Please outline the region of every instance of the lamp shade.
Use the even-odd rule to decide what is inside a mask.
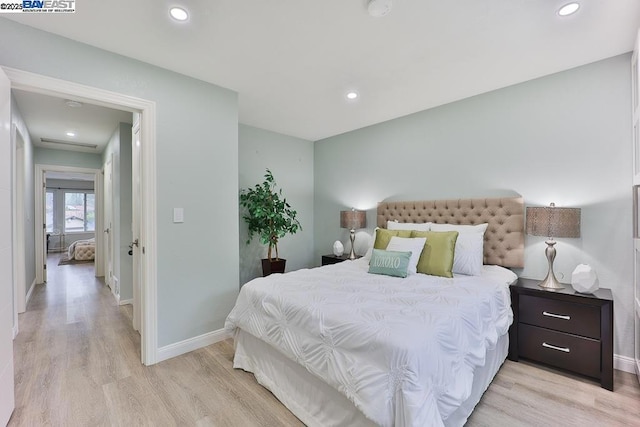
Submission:
[[[537,236],[546,236],[550,238],[556,237],[567,238],[576,238],[580,237],[580,230],[581,210],[578,208],[562,208],[556,207],[552,202],[550,207],[526,207],[526,230],[527,234]]]
[[[340,211],[340,227],[352,230],[358,229],[366,227],[366,212],[353,209],[346,211]]]

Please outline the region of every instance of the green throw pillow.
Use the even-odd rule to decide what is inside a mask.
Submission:
[[[430,231],[411,231],[411,237],[427,237],[425,247],[419,259],[416,272],[425,274],[450,278],[453,277],[452,270],[453,265],[456,241],[459,233],[456,231],[440,232]]]
[[[390,230],[378,228],[376,231],[375,243],[374,244],[374,249],[378,249],[382,250],[386,249],[392,237],[396,236],[399,237],[407,238],[411,237],[411,230]]]
[[[375,274],[380,274],[397,277],[405,278],[408,274],[408,267],[412,252],[392,251],[373,249],[368,272]]]

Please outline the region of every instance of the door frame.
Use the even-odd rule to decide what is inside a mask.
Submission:
[[[91,174],[94,176],[94,191],[96,202],[95,211],[96,217],[94,235],[95,233],[96,247],[94,269],[96,277],[102,276],[100,266],[103,259],[103,251],[98,247],[102,240],[101,234],[98,230],[102,230],[104,219],[103,206],[97,201],[103,196],[101,186],[103,179],[101,169],[82,168],[66,166],[38,164],[34,165],[35,173],[34,193],[35,203],[35,213],[34,217],[35,231],[36,278],[36,283],[44,283],[45,276],[44,271],[46,260],[44,255],[46,251],[45,238],[46,233],[43,226],[46,220],[44,217],[46,192],[45,177],[46,172],[76,173]]]
[[[156,104],[152,101],[33,73],[8,67],[1,67],[11,82],[11,88],[64,98],[72,98],[76,100],[140,114],[141,140],[141,152],[143,168],[140,179],[143,194],[141,202],[141,224],[143,229],[141,245],[142,251],[140,297],[141,319],[141,362],[146,365],[156,364],[158,351],[157,326],[157,227],[156,208],[157,204],[156,187]],[[41,231],[42,223],[35,227]]]
[[[12,186],[13,193],[12,197],[14,225],[13,242],[13,250],[14,258],[13,263],[14,285],[14,302],[15,306],[14,315],[14,339],[18,332],[18,314],[23,313],[26,309],[26,283],[25,240],[25,213],[24,204],[25,191],[24,144],[24,137],[15,124],[12,124],[11,134],[12,154]]]

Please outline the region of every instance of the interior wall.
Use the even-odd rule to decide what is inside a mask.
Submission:
[[[236,299],[238,291],[238,103],[236,92],[195,79],[0,18],[0,65],[6,66],[156,102],[157,234],[158,346],[162,347],[206,334],[223,328],[224,322]],[[184,223],[173,223],[173,210],[176,206],[184,209]],[[24,46],[41,46],[37,54],[25,54]]]
[[[313,142],[245,125],[239,125],[239,188],[244,189],[263,182],[266,169],[270,169],[288,202],[297,213],[297,217],[303,228],[295,234],[286,236],[280,240],[278,245],[280,257],[287,259],[286,271],[290,271],[314,266],[313,251],[313,193],[314,189],[313,174]],[[266,258],[267,246],[260,243],[257,236],[247,246],[248,230],[240,212],[239,252],[240,256],[239,272],[241,285],[254,278],[262,276],[260,259]]]
[[[25,270],[25,293],[28,293],[35,280],[35,226],[34,219],[35,215],[34,176],[34,147],[29,133],[16,102],[12,96],[11,103],[11,118],[12,124],[21,135],[24,143],[24,163],[23,167],[24,173],[24,213],[25,211],[24,226]]]
[[[367,210],[369,231],[375,226],[375,208],[379,201],[480,197],[521,194],[527,206],[555,203],[559,206],[582,208],[582,237],[578,239],[558,239],[555,271],[561,281],[570,282],[571,274],[578,263],[592,264],[598,274],[601,287],[612,289],[615,301],[615,353],[633,357],[632,277],[631,164],[632,159],[630,54],[626,54],[570,70],[534,80],[316,142],[314,155],[315,185],[314,215],[316,263],[321,253],[331,253],[332,242],[337,239],[348,242],[348,232],[339,228],[338,211],[352,206]],[[526,236],[525,268],[516,272],[525,277],[543,279],[547,270],[544,237]]]
[[[118,231],[114,235],[115,258],[113,262],[114,275],[118,281],[118,288],[115,292],[121,300],[133,300],[133,275],[132,258],[128,253],[128,246],[132,240],[132,166],[131,162],[132,156],[132,124],[120,123],[114,131],[107,146],[103,152],[103,165],[106,164],[107,159],[112,156],[113,162],[113,198],[112,202],[113,212],[113,224],[112,229]]]
[[[100,154],[77,152],[65,150],[50,149],[39,147],[34,147],[34,164],[76,167],[81,168],[98,169],[102,169],[102,158]]]

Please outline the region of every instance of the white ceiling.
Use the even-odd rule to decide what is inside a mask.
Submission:
[[[22,116],[28,128],[33,144],[40,147],[101,154],[119,123],[132,123],[132,113],[84,103],[81,107],[70,107],[66,105],[64,99],[18,90],[12,90],[13,95]],[[96,145],[97,148],[81,147],[56,143],[42,142],[41,138],[64,142]],[[77,134],[73,137],[65,135],[69,130]]]
[[[365,0],[241,0],[124,0],[94,1],[78,0],[76,14],[12,14],[3,16],[19,22],[232,89],[239,93],[239,114],[242,123],[311,140],[316,140],[631,51],[640,22],[640,0],[579,0],[582,6],[578,13],[561,19],[555,11],[569,0],[394,0],[391,14],[377,19],[368,15]],[[179,4],[190,10],[190,20],[185,23],[173,22],[168,15],[168,6]],[[344,96],[346,89],[356,89],[361,95],[357,102],[347,102]]]

